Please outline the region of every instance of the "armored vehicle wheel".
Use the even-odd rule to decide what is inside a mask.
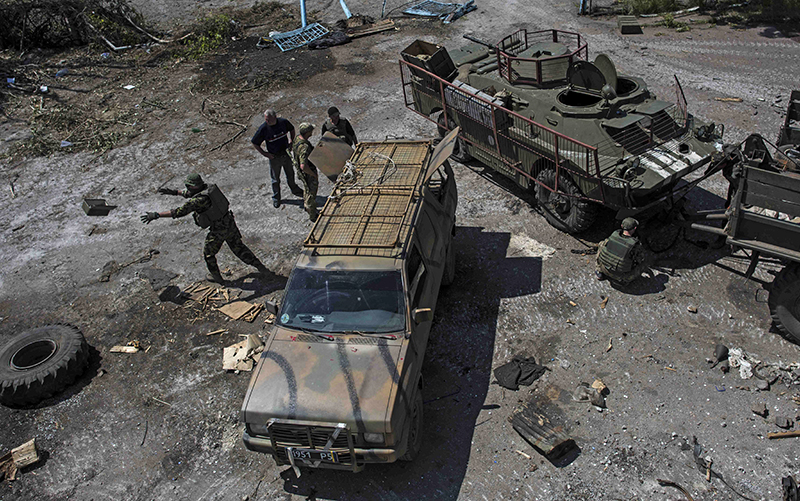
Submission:
[[[792,263],[782,269],[771,284],[768,302],[772,319],[778,329],[796,343],[800,343],[800,264]]]
[[[460,163],[466,163],[474,158],[468,153],[466,143],[463,138],[459,135],[456,141],[454,149],[451,158]],[[449,132],[445,127],[445,115],[442,111],[437,120],[437,130],[440,136],[443,137]],[[448,121],[452,124],[453,122],[452,118]]]
[[[402,461],[412,461],[420,451],[422,443],[423,404],[422,389],[418,388],[411,414],[409,429],[407,430],[408,436],[408,444],[406,453],[399,459]]]
[[[455,251],[452,236],[450,242],[447,247],[446,252],[446,258],[445,267],[442,279],[442,285],[447,286],[452,284],[455,279],[456,269]]]
[[[16,335],[0,348],[0,402],[7,405],[33,405],[51,396],[73,382],[84,370],[88,361],[89,352],[88,345],[80,331],[73,326],[58,324],[36,328]]]
[[[597,213],[597,207],[594,203],[568,196],[561,193],[577,196],[581,195],[579,188],[569,176],[562,173],[558,180],[558,192],[553,192],[537,184],[536,189],[536,194],[539,204],[543,207],[545,216],[549,224],[561,231],[572,233],[578,233],[587,229],[594,223]],[[548,168],[541,171],[537,178],[539,182],[550,187],[555,187],[556,174],[554,169]]]

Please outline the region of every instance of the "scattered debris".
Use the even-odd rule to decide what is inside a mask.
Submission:
[[[721,362],[728,359],[729,350],[726,346],[721,344],[717,344],[715,348],[715,360],[712,364],[710,368],[713,368]]]
[[[127,90],[131,90],[135,88],[137,86],[133,85],[129,85],[131,84],[123,86],[123,88]]]
[[[211,336],[213,335],[227,333],[228,331],[228,329],[219,329],[214,331],[213,331],[206,334],[206,336]]]
[[[715,97],[714,99],[717,101],[724,102],[732,102],[739,103],[743,101],[743,99],[738,97],[734,97],[726,98]]]
[[[276,314],[270,313],[269,314],[265,320],[265,323],[269,324],[273,324],[275,320],[276,316],[274,315]]]
[[[205,309],[206,305],[214,308],[218,308],[238,298],[241,293],[241,290],[231,289],[221,286],[211,285],[205,282],[197,282],[187,287],[181,294],[183,297],[191,301],[186,307],[190,307],[195,305],[199,305],[201,309]]]
[[[255,356],[263,351],[264,346],[259,336],[250,333],[245,340],[227,347],[223,349],[223,370],[246,371],[251,371],[255,363]]]
[[[341,31],[333,31],[335,32],[330,32],[319,38],[309,42],[307,45],[310,50],[316,50],[329,48],[335,46],[346,44],[350,42],[351,38]]]
[[[107,205],[105,199],[83,199],[82,207],[87,216],[106,216],[114,209],[118,206]]]
[[[129,345],[117,345],[112,347],[109,351],[112,353],[130,353],[128,354],[136,353],[141,349],[137,346],[129,343]]]
[[[768,413],[765,403],[761,402],[762,403],[756,403],[752,405],[751,409],[753,413],[759,415],[763,417],[767,417]]]
[[[687,309],[690,313],[697,313],[697,308],[693,306],[688,306]]]
[[[607,396],[610,392],[607,386],[603,381],[599,379],[595,379],[591,386],[593,388],[597,390],[602,394]]]
[[[794,430],[796,431],[780,432],[774,432],[776,433],[771,432],[767,434],[768,439],[774,439],[787,438],[800,437],[800,430]]]
[[[477,9],[474,0],[470,0],[464,4],[452,3],[444,3],[431,0],[423,0],[423,1],[403,11],[404,14],[426,17],[436,17],[442,19],[443,23],[447,24],[454,21],[467,13]]]
[[[159,399],[155,397],[151,396],[152,399],[160,403],[171,407],[171,404],[165,401]]]
[[[359,27],[349,28],[345,30],[345,34],[352,39],[370,35],[391,30],[398,30],[393,20],[389,19],[385,19],[376,23],[366,24]]]
[[[245,301],[233,301],[216,309],[235,320],[243,320],[249,322],[253,322],[258,315],[264,308],[264,304],[260,303],[252,303]]]
[[[621,34],[643,34],[642,29],[638,22],[636,16],[626,15],[624,16],[617,16],[617,20],[618,28]]]
[[[308,24],[306,15],[305,2],[301,0],[300,4],[301,22],[301,27],[291,31],[280,33],[270,33],[270,37],[279,48],[284,52],[300,47],[327,34],[329,30],[320,24],[316,23]]]
[[[0,457],[0,479],[5,477],[10,481],[15,481],[18,471],[39,461],[40,460],[34,438],[27,442],[15,448],[11,451]]]
[[[689,501],[694,501],[692,497],[687,490],[678,484],[669,480],[657,479],[657,482],[662,486],[672,487],[677,489],[681,491],[687,499]]]
[[[518,450],[514,451],[527,459],[531,460],[531,456],[528,454],[520,450]]]
[[[124,269],[134,264],[138,264],[150,261],[154,255],[160,254],[157,249],[149,249],[147,255],[141,257],[120,265],[114,260],[107,262],[103,267],[99,282],[108,282],[112,276]]]
[[[528,386],[541,377],[547,369],[547,367],[537,364],[533,357],[526,358],[520,355],[514,357],[511,361],[495,369],[494,374],[499,385],[515,391],[518,390],[520,385]]]
[[[739,368],[740,377],[743,379],[750,379],[753,375],[752,368],[760,362],[739,348],[730,348],[728,359],[732,368]]]
[[[607,346],[605,350],[605,352],[609,352],[613,347],[612,340],[612,338],[609,338],[609,341]]]
[[[761,391],[768,391],[770,387],[769,383],[766,381],[760,380],[755,383],[756,389],[756,390]]]
[[[605,309],[607,305],[609,298],[609,297],[605,296],[607,297],[603,297],[602,302],[601,300],[600,307],[601,309]]]
[[[784,429],[788,429],[792,428],[794,422],[787,417],[785,416],[776,416],[775,419],[775,425],[780,428]]]
[[[575,302],[570,300],[569,303],[571,306],[575,307],[579,306]]]
[[[581,402],[588,402],[601,409],[607,408],[606,407],[605,397],[602,390],[594,386],[594,382],[592,386],[587,383],[583,382],[578,385],[573,393],[572,398],[574,401]],[[605,385],[600,380],[600,384],[606,389]]]
[[[552,426],[548,417],[531,401],[516,409],[508,419],[516,431],[528,442],[549,459],[553,460],[563,456],[575,447],[575,443],[565,432],[563,426]]]

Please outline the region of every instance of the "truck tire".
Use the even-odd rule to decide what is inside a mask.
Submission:
[[[407,444],[407,452],[399,459],[402,461],[413,461],[421,449],[422,441],[423,405],[422,389],[418,387],[411,414],[411,418],[409,424],[409,429],[405,431],[408,435]]]
[[[772,319],[778,329],[785,335],[796,343],[800,344],[800,264],[792,263],[782,269],[773,281],[770,287],[768,303]]]
[[[446,250],[446,258],[444,271],[442,279],[442,285],[447,286],[451,285],[455,279],[456,271],[456,266],[455,251],[452,236]]]
[[[89,355],[89,347],[79,329],[70,325],[56,324],[37,328],[23,332],[11,338],[0,350],[0,400],[4,405],[19,406],[33,405],[49,397],[74,382],[83,372],[87,364]]]
[[[454,149],[451,158],[460,163],[465,163],[469,161],[473,158],[468,152],[466,143],[460,134],[456,140]],[[443,137],[449,132],[445,126],[445,115],[442,111],[437,120],[437,130],[440,136]],[[453,123],[452,118],[449,118],[449,123]]]
[[[582,195],[578,187],[569,175],[561,173],[558,180],[558,193],[551,191],[539,184],[536,185],[536,195],[539,205],[543,208],[545,217],[550,224],[557,229],[569,233],[579,233],[591,227],[597,217],[597,204],[569,196],[561,195],[561,193],[576,196]],[[541,183],[552,188],[555,187],[556,174],[554,169],[546,168],[539,173],[537,180]]]

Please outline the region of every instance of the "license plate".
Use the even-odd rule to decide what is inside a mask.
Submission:
[[[310,461],[321,461],[331,463],[339,463],[338,453],[334,451],[329,451],[309,449],[288,448],[287,451],[295,459]]]

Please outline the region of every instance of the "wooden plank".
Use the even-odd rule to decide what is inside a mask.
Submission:
[[[516,431],[527,441],[547,457],[553,459],[560,457],[574,447],[574,442],[565,432],[563,426],[554,426],[542,410],[531,401],[516,410],[508,419]]]
[[[749,180],[757,181],[764,184],[777,187],[781,187],[791,192],[795,192],[795,196],[791,199],[796,200],[800,197],[800,175],[792,172],[786,172],[776,173],[753,167],[745,167],[745,177]]]
[[[17,468],[20,469],[35,463],[39,461],[39,457],[34,438],[18,447],[13,449],[11,453],[12,455],[13,461]]]
[[[800,216],[800,193],[796,193],[774,186],[767,185],[752,180],[746,181],[746,189],[742,197],[742,203],[787,214],[791,217]]]

